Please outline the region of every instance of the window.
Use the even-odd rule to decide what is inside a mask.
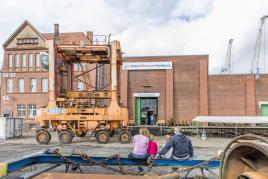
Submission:
[[[26,113],[25,105],[23,104],[18,104],[17,107],[17,116],[20,117],[24,117]]]
[[[13,79],[7,79],[7,85],[6,83],[7,89],[7,93],[12,93],[13,91]]]
[[[48,79],[42,79],[42,92],[48,92]]]
[[[20,59],[20,57],[17,53],[15,56],[15,67],[19,67],[20,61],[19,63]]]
[[[30,79],[30,92],[36,92],[36,79]]]
[[[25,45],[32,44],[38,44],[38,38],[36,37],[32,37],[34,38],[17,38],[17,45],[24,45],[27,44]]]
[[[29,67],[33,67],[33,54],[29,54]]]
[[[28,115],[29,117],[33,117],[36,116],[36,105],[34,104],[29,104],[28,107]]]
[[[80,81],[78,83],[77,89],[78,87],[78,91],[83,91],[84,89],[84,83]]]
[[[18,92],[24,92],[24,79],[18,79]]]
[[[26,54],[22,54],[22,67],[26,67]]]
[[[8,56],[8,65],[10,69],[11,67],[12,69],[13,63],[12,55],[10,53]]]
[[[40,67],[40,54],[38,52],[35,56],[36,63],[36,67]]]
[[[40,59],[42,67],[43,72],[44,71],[48,71],[49,69],[49,57],[48,53],[44,52],[43,52],[41,53],[40,54]]]
[[[79,65],[79,71],[84,71],[82,70],[86,69],[86,65],[88,64],[84,63],[81,63],[81,65]]]
[[[74,63],[73,67],[74,69],[74,71],[78,71],[78,67],[80,67],[78,65],[80,64]]]

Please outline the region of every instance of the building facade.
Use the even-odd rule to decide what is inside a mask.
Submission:
[[[12,117],[19,117],[24,118],[24,123],[26,128],[30,127],[35,124],[34,119],[38,108],[46,106],[48,102],[48,89],[49,81],[47,64],[42,63],[41,55],[48,52],[47,41],[53,39],[53,34],[49,33],[41,33],[26,20],[8,39],[3,45],[4,51],[4,56],[1,73],[1,116]],[[83,32],[76,32],[72,33],[60,33],[60,43],[67,44],[79,43],[81,41],[87,41],[88,39]],[[85,85],[80,82],[75,80],[75,90],[83,90]],[[75,72],[81,71],[81,67],[77,64],[73,67]]]
[[[260,80],[255,80],[254,75],[249,74],[233,75],[208,75],[208,65],[209,59],[208,55],[187,55],[185,56],[157,56],[135,57],[124,57],[124,61],[120,72],[120,101],[121,105],[128,107],[130,122],[137,125],[168,124],[174,123],[187,124],[195,117],[199,115],[205,116],[209,115],[214,116],[245,116],[268,115],[268,75],[261,75]],[[53,33],[41,33],[36,29],[26,20],[10,37],[4,44],[4,57],[1,76],[1,116],[5,116],[22,117],[27,127],[34,124],[34,119],[37,109],[47,104],[48,100],[48,72],[47,65],[43,63],[40,57],[43,53],[48,53],[47,41],[53,39]],[[87,43],[92,37],[92,32],[74,32],[70,33],[60,33],[60,38],[59,43],[66,44],[79,44],[81,41]],[[105,89],[109,90],[109,65],[105,65],[97,73],[93,71],[89,73],[89,80],[92,85],[96,85],[96,75],[99,76],[99,88],[106,86]],[[74,81],[74,90],[85,90],[85,85],[78,81]],[[74,67],[75,73],[80,74],[83,68],[76,65]],[[94,68],[94,65],[87,68]]]
[[[151,119],[158,121],[158,123],[168,123],[174,120],[184,122],[189,121],[197,115],[208,115],[207,104],[207,90],[206,92],[207,84],[208,56],[206,55],[190,55],[188,56],[170,56],[134,57],[126,57],[125,62],[122,67],[121,96],[121,103],[128,107],[129,111],[129,119],[133,121],[136,124],[150,124]]]

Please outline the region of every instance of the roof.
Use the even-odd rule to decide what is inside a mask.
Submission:
[[[61,33],[59,34],[60,42],[58,43],[67,45],[72,44],[78,44],[81,42],[79,41],[84,41],[85,45],[89,43],[89,40],[86,35],[82,32],[68,32],[64,33]],[[25,20],[16,30],[5,42],[3,45],[4,48],[6,48],[11,41],[24,29],[27,25],[31,27],[35,33],[36,32],[43,40],[53,40],[54,34],[55,33],[40,33],[29,21]]]
[[[84,41],[84,43],[89,43],[89,40],[83,32],[68,32],[66,33],[60,33],[59,36],[59,43],[62,44],[68,45],[71,44],[78,44],[81,42],[79,41]],[[54,33],[43,33],[43,36],[48,40],[53,40],[54,36]]]
[[[44,38],[43,34],[40,33],[29,21],[25,20],[17,29],[4,43],[3,46],[5,49],[7,45],[18,35],[21,31],[22,30],[28,25],[34,30],[32,31],[35,31],[40,37],[41,38],[44,40],[45,40],[45,36]]]
[[[209,55],[207,54],[196,54],[194,55],[155,55],[143,56],[145,55],[137,56],[124,56],[124,58],[129,58],[127,59],[136,58],[176,58],[180,57],[178,58],[185,57],[209,57]]]
[[[260,116],[197,116],[191,121],[199,122],[203,122],[220,123],[231,123],[235,124],[239,123],[244,124],[255,124],[264,123],[268,123],[268,117]]]

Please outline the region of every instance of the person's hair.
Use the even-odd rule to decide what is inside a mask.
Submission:
[[[166,144],[169,140],[171,136],[167,134],[167,135],[164,136],[164,138],[166,142]]]
[[[145,127],[146,133],[146,135],[149,139],[150,135],[150,132],[147,127],[146,129]]]
[[[149,138],[151,142],[152,141],[154,140],[154,135],[152,134],[151,133]]]
[[[140,128],[140,134],[145,135],[143,136],[149,137],[150,135],[150,133],[148,129],[144,127]]]
[[[174,134],[178,134],[182,132],[182,128],[180,126],[176,126],[174,129]]]

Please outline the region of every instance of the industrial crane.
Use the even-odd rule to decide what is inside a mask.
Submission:
[[[259,65],[259,59],[261,46],[263,30],[264,24],[267,18],[268,18],[267,14],[266,16],[261,17],[260,28],[259,28],[256,42],[255,46],[253,59],[251,63],[251,71],[250,69],[251,74],[256,74],[256,79],[259,79],[260,78]]]
[[[233,39],[230,39],[229,42],[226,56],[225,63],[224,67],[221,69],[221,73],[225,74],[229,74],[232,73],[232,68],[231,55],[232,45]]]

